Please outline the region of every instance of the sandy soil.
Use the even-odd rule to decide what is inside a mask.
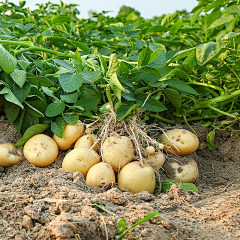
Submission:
[[[24,159],[19,163],[11,167],[0,167],[0,240],[13,239],[17,240],[68,239],[96,240],[107,239],[117,239],[116,232],[119,220],[125,218],[128,227],[140,220],[150,211],[158,210],[160,216],[134,228],[127,234],[124,239],[154,240],[195,239],[199,240],[203,239],[230,240],[240,239],[240,192],[239,188],[240,178],[240,137],[231,135],[225,132],[218,132],[215,141],[215,147],[211,152],[206,146],[206,136],[209,130],[198,125],[193,126],[196,131],[204,149],[196,151],[193,156],[198,163],[200,175],[195,184],[200,190],[196,193],[188,193],[181,190],[175,185],[166,193],[157,193],[151,194],[144,192],[135,195],[122,191],[115,187],[108,189],[99,189],[95,187],[86,185],[85,180],[79,172],[73,173],[67,172],[61,169],[61,162],[66,153],[62,151],[55,162],[47,168],[37,168]],[[0,141],[16,142],[19,137],[13,126],[2,117],[0,121]],[[99,212],[95,207],[97,201],[105,207],[106,212]],[[166,178],[163,171],[160,172],[162,180]]]

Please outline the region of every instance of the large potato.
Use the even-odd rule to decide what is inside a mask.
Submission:
[[[116,183],[115,174],[111,165],[107,163],[103,162],[101,162],[92,166],[89,170],[86,177],[86,184],[88,185],[92,185],[98,187],[102,184],[106,185],[110,183]]]
[[[75,148],[68,153],[63,160],[62,164],[62,168],[66,171],[75,172],[80,171],[84,177],[86,177],[88,170],[95,164],[99,163],[100,161],[100,157],[97,153],[97,152],[92,149],[91,150],[87,148]]]
[[[165,146],[164,150],[169,153],[175,154],[178,155],[187,155],[197,150],[197,149],[199,145],[199,141],[196,135],[189,131],[184,129],[174,129],[169,131],[168,131],[164,134],[162,134],[161,139],[162,142]],[[165,136],[167,135],[168,137]]]
[[[18,150],[14,145],[15,144],[9,143],[2,143],[4,144],[0,144],[0,166],[11,166],[20,162],[20,156],[22,155],[21,151]]]
[[[38,134],[29,139],[24,146],[23,152],[26,159],[34,165],[38,167],[45,167],[53,163],[56,159],[58,155],[58,147],[55,141],[50,137],[46,135],[42,134]]]
[[[172,179],[179,181],[188,183],[192,183],[195,182],[199,175],[199,172],[197,164],[193,159],[189,158],[185,158],[183,162],[181,164],[181,159],[178,161],[172,160],[169,162],[164,163],[163,168],[164,169],[167,176]]]
[[[103,161],[110,164],[113,168],[115,172],[117,172],[124,166],[129,162],[133,160],[135,153],[134,147],[132,142],[128,137],[124,136],[119,136],[121,137],[110,137],[105,140],[102,147],[102,153]]]
[[[63,131],[63,137],[61,138],[57,137],[59,136],[54,135],[53,138],[56,142],[60,150],[66,150],[70,148],[77,140],[79,138],[83,135],[84,131],[84,124],[79,120],[74,124],[66,124]]]
[[[98,151],[100,146],[100,141],[99,143],[100,138],[94,134],[87,134],[79,138],[76,142],[74,146],[74,148],[84,147],[88,148],[92,148],[93,150]]]
[[[165,155],[160,151],[158,152],[154,152],[156,153],[147,156],[145,160],[145,162],[154,168],[154,170],[158,171],[162,166],[164,163],[165,159]]]
[[[142,191],[147,191],[152,194],[154,191],[156,182],[155,181],[155,173],[152,167],[147,165],[148,164],[143,164],[143,168],[138,160],[125,165],[121,170],[118,176],[118,185],[121,190],[126,190],[133,193],[138,193]]]

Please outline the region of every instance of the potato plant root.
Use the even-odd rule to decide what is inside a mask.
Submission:
[[[122,218],[126,219],[127,228],[144,217],[148,211],[159,210],[160,216],[138,226],[128,233],[124,239],[180,239],[191,239],[236,240],[240,238],[240,225],[239,221],[240,211],[239,197],[240,193],[239,187],[240,181],[239,171],[240,165],[240,137],[231,135],[226,132],[217,132],[215,139],[215,147],[211,152],[207,147],[194,153],[194,158],[198,163],[200,175],[195,184],[200,190],[196,193],[186,193],[174,185],[168,193],[157,193],[151,194],[144,192],[134,195],[125,191],[121,191],[113,184],[100,189],[86,184],[84,178],[79,172],[73,173],[64,171],[61,167],[62,161],[66,154],[66,151],[60,151],[57,159],[53,164],[45,168],[35,167],[26,160],[21,161],[16,165],[9,167],[0,167],[0,239],[8,240],[13,239],[23,240],[28,239],[51,239],[67,239],[74,240],[78,236],[82,239],[93,239],[100,240],[117,238],[116,232],[118,223]],[[0,138],[5,141],[15,143],[19,137],[13,125],[9,125],[2,117],[0,123]],[[211,129],[201,127],[201,123],[192,126],[197,133],[202,145],[206,145],[206,135]],[[100,202],[107,211],[99,213],[96,208],[96,202]],[[165,174],[161,171],[161,181],[165,181]],[[121,134],[120,127],[117,133]],[[186,126],[177,126],[186,128]]]

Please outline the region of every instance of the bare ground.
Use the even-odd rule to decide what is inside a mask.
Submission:
[[[158,210],[160,216],[134,228],[123,239],[155,240],[182,239],[204,239],[229,240],[240,239],[240,192],[239,188],[240,178],[240,137],[231,135],[225,132],[218,132],[215,141],[215,148],[211,152],[206,145],[206,136],[209,130],[198,125],[193,126],[196,131],[204,149],[196,151],[193,156],[198,163],[200,175],[195,184],[200,191],[196,193],[188,193],[183,191],[174,184],[168,193],[159,193],[151,194],[144,192],[135,195],[122,191],[115,187],[108,189],[100,189],[86,185],[85,180],[80,173],[70,173],[61,169],[61,162],[66,153],[62,151],[55,162],[47,168],[37,168],[24,159],[19,163],[11,167],[0,167],[0,240],[13,239],[17,240],[44,239],[79,239],[86,240],[117,239],[116,232],[119,220],[125,218],[128,227],[140,220],[150,211]],[[14,127],[1,117],[0,124],[0,140],[15,143],[19,137]],[[105,212],[99,212],[95,207],[97,201],[105,206]],[[166,178],[162,170],[161,175],[162,179]]]

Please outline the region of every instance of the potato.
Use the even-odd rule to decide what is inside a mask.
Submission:
[[[188,183],[192,183],[195,182],[199,175],[199,172],[197,164],[192,158],[185,158],[181,160],[184,162],[172,160],[170,162],[164,163],[163,168],[164,169],[167,176],[168,177],[175,180]]]
[[[184,129],[174,129],[169,131],[168,131],[164,134],[162,134],[161,139],[162,142],[165,146],[164,150],[169,153],[175,154],[178,155],[187,155],[197,150],[197,149],[199,145],[199,141],[196,135],[189,131]],[[168,138],[166,136],[167,134]]]
[[[93,150],[98,151],[100,147],[100,138],[94,134],[87,134],[83,136],[78,139],[75,144],[74,148],[84,147],[88,148],[92,148]]]
[[[160,151],[159,152],[155,152],[155,154],[150,155],[146,157],[145,162],[151,166],[152,166],[154,170],[158,171],[162,166],[164,163],[165,159],[165,155]]]
[[[110,137],[105,140],[102,147],[102,153],[103,161],[109,163],[113,168],[115,172],[117,172],[124,166],[129,162],[133,160],[135,153],[134,147],[132,142],[128,137],[124,136],[119,136],[121,137]]]
[[[63,131],[63,137],[61,138],[57,137],[59,136],[54,135],[53,138],[56,142],[60,150],[68,150],[77,140],[79,138],[83,135],[84,131],[84,125],[79,119],[74,125],[70,124],[66,123],[66,124]]]
[[[155,148],[153,146],[149,146],[146,148],[146,152],[151,155],[152,154],[156,153],[155,152]]]
[[[20,162],[21,158],[20,156],[22,155],[21,151],[17,149],[14,145],[15,144],[9,143],[3,143],[1,144],[0,145],[0,166],[11,166]]]
[[[63,160],[62,164],[62,168],[66,171],[75,172],[80,171],[84,177],[86,177],[88,170],[95,164],[99,163],[100,161],[100,157],[95,150],[86,148],[76,148],[67,153],[67,154]]]
[[[120,172],[118,176],[118,185],[121,190],[126,190],[133,193],[138,193],[142,191],[147,191],[152,194],[154,191],[156,182],[155,181],[155,173],[152,167],[147,165],[148,164],[143,164],[143,168],[138,160],[125,165],[120,171]]]
[[[26,159],[34,165],[38,167],[45,167],[53,163],[56,159],[58,155],[58,147],[55,141],[50,137],[46,135],[42,134],[38,134],[29,139],[24,146],[23,152]]]
[[[92,166],[89,170],[86,177],[86,184],[88,185],[92,185],[98,187],[102,184],[106,185],[110,183],[116,183],[115,174],[111,165],[107,163],[103,162],[101,162]]]

